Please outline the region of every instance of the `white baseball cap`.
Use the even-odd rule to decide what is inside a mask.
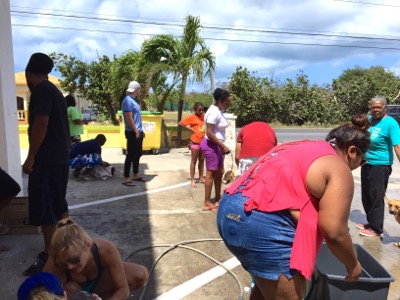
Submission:
[[[127,92],[131,92],[130,93],[134,91],[139,88],[140,88],[140,86],[138,82],[136,81],[131,81],[128,86]]]

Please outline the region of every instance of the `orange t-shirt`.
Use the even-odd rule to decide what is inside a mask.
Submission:
[[[184,126],[190,125],[191,128],[194,132],[190,138],[190,139],[193,143],[200,144],[205,135],[204,117],[203,113],[200,117],[195,114],[192,114],[182,120],[181,123]]]

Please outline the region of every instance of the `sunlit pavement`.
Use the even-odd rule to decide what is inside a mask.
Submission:
[[[145,183],[135,181],[136,187],[127,187],[121,184],[124,158],[120,149],[106,149],[102,150],[104,159],[117,167],[116,176],[105,181],[77,181],[70,176],[67,199],[69,203],[71,216],[86,229],[91,236],[99,236],[113,241],[119,248],[123,258],[131,257],[127,260],[143,264],[150,268],[162,252],[166,249],[165,245],[178,243],[182,241],[219,238],[215,222],[216,213],[201,211],[204,194],[204,187],[201,183],[195,188],[188,185],[190,153],[186,148],[174,149],[169,153],[158,155],[144,155],[141,160],[140,170],[144,170],[145,178],[151,180]],[[231,275],[215,269],[215,263],[190,249],[176,248],[161,258],[154,271],[143,299],[238,299],[239,289],[236,282]],[[0,237],[0,244],[7,244],[12,248],[7,252],[0,252],[0,299],[14,299],[19,285],[25,278],[22,273],[33,261],[42,248],[42,235],[4,235]],[[393,246],[393,242],[400,241],[400,226],[386,210],[385,217],[385,237],[381,242],[379,238],[361,238],[354,224],[366,221],[361,202],[359,169],[354,172],[356,185],[349,226],[354,242],[359,244],[373,255],[395,278],[399,278],[400,248]],[[250,285],[250,277],[240,266],[236,267],[231,255],[220,241],[204,241],[188,245],[204,252],[221,262],[228,262],[245,288]],[[400,198],[400,165],[395,163],[388,190],[389,198]],[[390,285],[389,299],[399,299],[400,285],[397,280]],[[228,155],[224,164],[227,170],[231,168],[231,159]],[[130,299],[139,299],[141,291],[135,291]],[[25,158],[26,152],[22,151],[21,157]],[[250,294],[245,292],[245,300]]]

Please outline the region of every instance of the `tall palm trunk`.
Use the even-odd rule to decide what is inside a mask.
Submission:
[[[188,75],[183,75],[182,77],[182,81],[180,94],[178,106],[178,116],[177,123],[181,121],[182,119],[182,115],[184,98],[186,90],[187,76]],[[176,146],[178,149],[181,145],[181,138],[182,130],[181,126],[178,126],[177,129],[177,142]]]

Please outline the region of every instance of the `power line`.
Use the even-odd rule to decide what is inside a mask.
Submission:
[[[57,11],[66,13],[81,14],[85,15],[104,16],[118,18],[130,18],[130,16],[121,16],[106,14],[101,14],[86,12],[73,11],[69,11],[58,9],[50,9],[33,7],[17,6],[9,6],[12,8],[19,8],[33,10],[31,9],[38,10],[53,11]],[[141,20],[161,21],[163,20],[151,19],[147,19],[145,18]],[[184,26],[183,25],[179,23],[180,24],[176,23],[180,26]]]
[[[315,36],[311,38],[306,36],[296,36],[296,39],[301,40],[311,40],[320,42],[327,41],[331,41],[333,40],[323,37]],[[246,35],[246,37],[255,37],[262,38],[264,33],[254,33],[240,32],[234,33],[239,36],[242,35]],[[90,24],[95,25],[99,25],[90,21],[82,20],[77,21],[73,20],[65,20],[65,22],[74,22],[74,24],[79,23]],[[292,36],[285,35],[285,33],[279,34],[274,33],[271,37],[287,39],[289,38],[292,39]],[[387,41],[384,41],[380,44],[391,45],[397,45],[400,40],[391,40]],[[335,41],[338,42],[350,42],[349,37],[343,35],[343,38],[336,38]],[[36,19],[36,16],[31,16],[23,15],[18,17],[21,18]],[[220,31],[211,29],[206,32],[209,33],[220,33]],[[367,40],[362,42],[368,44],[377,42],[373,40]],[[112,33],[117,33],[120,31],[116,31]],[[111,25],[116,25],[115,23]],[[150,35],[155,35],[154,33]]]
[[[284,34],[295,35],[316,36],[331,37],[348,38],[357,39],[372,40],[395,41],[400,41],[400,38],[376,37],[366,36],[344,35],[337,34],[333,33],[313,33],[309,32],[276,30],[268,29],[250,29],[231,27],[217,26],[203,25],[202,27],[206,29],[222,30],[226,30],[244,32],[257,32],[261,33]],[[79,16],[59,14],[49,13],[39,13],[20,11],[11,10],[12,13],[17,13],[33,15],[38,15],[70,18],[102,21],[117,22],[139,24],[151,25],[164,26],[168,26],[183,27],[184,25],[180,24],[164,22],[153,22],[137,20],[115,19],[95,17]]]
[[[105,14],[96,14],[87,12],[71,11],[67,11],[59,9],[50,9],[33,7],[19,6],[11,6],[11,8],[19,8],[32,10],[40,10],[55,11],[66,12],[76,14],[103,16],[118,18],[130,18],[130,16],[121,16]],[[301,29],[302,32],[325,33],[336,34],[348,34],[343,32],[332,32],[328,31],[316,30]],[[282,30],[294,32],[300,29],[283,28],[279,28],[263,27],[262,28],[278,30]],[[384,4],[370,3],[356,1],[338,0],[332,0],[335,1],[348,2],[361,3],[375,5],[382,5]],[[242,30],[247,28],[251,29],[257,27],[251,26],[242,26]],[[179,24],[175,22],[172,26],[179,26],[183,27],[183,24]],[[364,38],[373,38],[373,34],[368,36],[364,36]],[[228,25],[224,25],[225,27],[230,28],[234,30],[236,28],[229,27]],[[149,20],[153,21],[156,19],[142,19],[140,20]],[[212,24],[206,24],[201,27],[210,26]],[[379,35],[382,37],[389,37],[391,36],[385,35]],[[165,20],[157,20],[155,21],[166,22]],[[386,6],[400,7],[400,6],[388,5]],[[353,34],[361,34],[359,33],[350,33]],[[345,38],[348,35],[344,35]],[[222,26],[221,24],[217,26]],[[150,23],[152,22],[147,22]],[[375,37],[378,38],[380,37]]]
[[[10,10],[11,13],[17,13],[33,15],[51,16],[58,17],[72,18],[79,19],[95,20],[100,21],[108,21],[113,22],[130,23],[139,24],[154,25],[167,26],[165,25],[172,26],[181,27],[184,25],[176,23],[161,22],[157,22],[153,21],[153,22],[137,20],[118,19],[108,18],[93,17],[85,16],[65,15],[65,14],[44,13],[40,13],[21,11]]]
[[[396,7],[400,7],[400,6],[396,5],[384,4],[368,2],[355,1],[347,0],[332,0],[335,1],[340,2],[344,2],[360,4],[370,5],[377,6]]]
[[[399,52],[400,48],[390,47],[377,47],[373,46],[351,45],[329,44],[308,43],[292,42],[265,41],[257,40],[235,39],[218,38],[208,37],[203,37],[203,39],[208,40],[224,41],[233,42],[259,43],[264,44],[277,44],[290,45],[313,46],[329,47],[352,48],[370,49],[389,50],[395,50]],[[73,30],[95,32],[108,33],[121,34],[136,35],[153,36],[157,34],[139,33],[133,32],[111,31],[107,30],[87,29],[75,28],[52,26],[35,25],[17,24],[13,24],[13,26],[30,27],[43,28],[50,29]]]

